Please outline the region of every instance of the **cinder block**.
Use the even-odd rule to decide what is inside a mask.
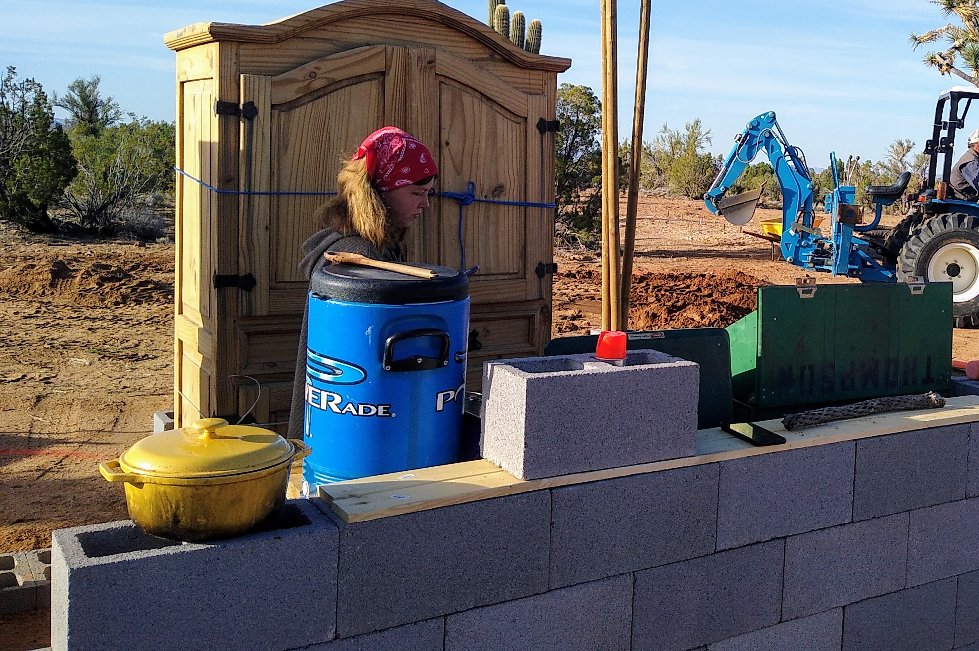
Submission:
[[[140,651],[155,649],[287,649],[328,641],[334,637],[338,532],[335,525],[306,500],[287,501],[284,509],[260,530],[240,537],[204,544],[181,543],[147,535],[128,520],[53,532],[52,567],[52,648],[57,649],[133,649],[133,634],[137,634]]]
[[[958,576],[956,607],[955,646],[958,647],[979,642],[979,571]]]
[[[964,424],[906,432],[856,441],[856,460],[853,519],[860,520],[962,499],[966,496],[969,437],[970,424]]]
[[[725,549],[849,522],[851,515],[855,447],[853,441],[827,445],[819,445],[791,450],[773,450],[768,454],[721,462],[718,513],[717,549]]]
[[[51,599],[51,584],[50,580],[51,576],[51,552],[50,548],[29,551],[25,553],[26,559],[31,571],[36,588],[36,598],[37,602],[36,607],[39,609],[50,607]]]
[[[779,623],[785,541],[776,540],[689,560],[636,573],[633,612],[633,649],[685,649],[714,642]]]
[[[909,570],[908,585],[919,585],[979,569],[979,499],[974,498],[917,510],[910,512],[910,523],[908,565]]]
[[[156,411],[153,416],[153,432],[157,433],[174,429],[174,420],[172,411]]]
[[[433,619],[397,627],[378,632],[345,639],[338,639],[327,643],[301,647],[301,651],[444,651],[445,617]]]
[[[902,589],[905,585],[909,519],[907,512],[888,517],[844,525],[794,536],[786,540],[785,574],[782,618],[792,619]]]
[[[364,522],[341,525],[337,627],[338,637],[348,637],[547,591],[550,508],[550,496],[547,490],[528,493],[446,507]]]
[[[12,614],[50,607],[50,549],[21,552],[0,554],[0,615]]]
[[[655,351],[630,352],[623,367],[595,360],[591,354],[505,360],[485,364],[483,386],[482,455],[519,478],[534,479],[637,464],[694,455],[699,387],[699,365]]]
[[[843,616],[842,607],[811,616],[784,622],[771,627],[748,633],[709,645],[707,651],[757,651],[761,650],[810,651],[840,651],[842,638]]]
[[[529,650],[581,651],[590,650],[599,651],[630,650],[633,580],[631,574],[556,590],[542,594],[500,604],[474,609],[446,618],[445,651],[520,651]]]
[[[718,464],[706,464],[552,489],[550,586],[554,588],[649,568],[712,553],[714,549],[717,503]]]
[[[955,612],[955,579],[948,579],[926,585],[908,589],[859,602],[845,607],[844,620],[843,651],[920,651],[924,649],[952,649]]]

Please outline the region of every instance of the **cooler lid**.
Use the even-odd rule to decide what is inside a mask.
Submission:
[[[345,264],[326,265],[315,271],[311,279],[310,292],[327,299],[349,302],[395,305],[451,301],[468,298],[469,277],[452,268],[428,264],[412,263],[414,267],[433,270],[438,274],[437,278],[423,279],[396,272],[361,266]]]

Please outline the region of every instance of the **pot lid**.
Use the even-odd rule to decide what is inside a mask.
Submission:
[[[294,452],[292,444],[274,432],[259,427],[243,425],[229,425],[225,419],[209,418],[197,421],[185,428],[157,433],[141,439],[120,456],[120,464],[126,471],[161,477],[208,477],[237,474],[268,468],[291,458]]]

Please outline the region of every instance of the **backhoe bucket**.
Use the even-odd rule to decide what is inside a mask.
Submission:
[[[764,188],[760,188],[735,195],[723,198],[717,203],[718,213],[722,215],[729,223],[741,226],[750,222]]]

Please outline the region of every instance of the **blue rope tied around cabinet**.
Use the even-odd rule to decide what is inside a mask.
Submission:
[[[459,205],[458,239],[460,250],[460,272],[465,271],[464,220],[464,208],[474,203],[482,203],[523,207],[552,209],[557,207],[555,203],[515,201],[479,198],[475,196],[475,185],[474,181],[469,181],[465,191],[461,193],[448,191],[435,193],[437,197],[455,200]],[[224,189],[218,188],[207,183],[180,169],[175,167],[175,171],[206,189],[217,194],[252,196],[335,196],[337,192],[323,191],[248,191]]]

